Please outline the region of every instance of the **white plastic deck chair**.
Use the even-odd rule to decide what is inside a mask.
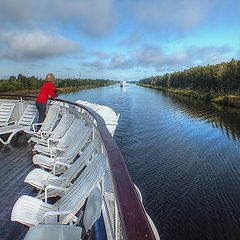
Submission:
[[[101,211],[103,203],[103,197],[101,192],[99,188],[97,186],[91,193],[87,201],[83,217],[83,225],[85,229],[85,232],[83,237],[82,235],[82,239],[89,239],[91,233],[91,229],[93,225],[101,215]]]
[[[56,151],[56,155],[52,158],[41,154],[35,154],[33,157],[33,163],[38,165],[46,169],[50,169],[53,170],[54,164],[55,162],[59,161],[63,163],[71,163],[78,154],[83,148],[87,142],[88,142],[92,132],[92,130],[90,127],[86,127],[79,133],[75,133],[77,137],[76,136],[76,141],[74,141],[72,145],[67,147],[68,148],[64,151]]]
[[[51,157],[51,159],[55,155],[57,151],[64,151],[76,141],[78,137],[78,134],[81,134],[85,127],[85,123],[83,120],[79,119],[75,119],[69,128],[63,136],[62,138],[58,139],[51,139],[53,138],[48,139],[48,146],[40,145],[42,144],[37,144],[34,146],[34,150],[38,152]]]
[[[49,108],[49,109],[43,122],[41,123],[34,123],[31,130],[26,131],[27,133],[32,134],[36,137],[37,137],[41,138],[44,131],[47,132],[51,132],[55,126],[57,119],[58,121],[58,117],[60,110],[60,106],[56,105],[51,105]],[[41,126],[39,130],[37,130],[37,126]],[[31,140],[31,138],[30,138],[28,142],[32,141]]]
[[[84,173],[80,175],[85,177],[80,177],[68,188],[66,193],[54,204],[49,204],[39,199],[29,196],[24,195],[19,198],[15,204],[12,211],[11,218],[12,221],[17,221],[28,226],[31,226],[41,224],[66,224],[76,219],[76,213],[80,210],[84,203],[84,202],[94,188],[98,185],[107,169],[107,161],[105,157],[101,154],[96,154],[90,162],[87,168],[92,171],[85,171],[88,169],[85,169]]]
[[[89,239],[92,227],[96,221],[100,217],[103,201],[102,194],[99,188],[95,187],[88,197],[83,217],[83,227],[78,226],[62,225],[39,225],[31,227],[25,236],[24,240],[50,240],[54,239],[69,240],[85,240]],[[84,234],[82,228],[84,228]]]
[[[34,120],[36,116],[37,112],[36,106],[34,105],[29,104],[24,111],[18,122],[14,124],[6,126],[1,127],[0,130],[0,135],[11,133],[6,141],[5,141],[1,138],[0,137],[0,142],[4,144],[5,145],[10,143],[15,134],[16,134],[21,131],[23,131],[29,129]]]
[[[52,173],[42,170],[44,169],[37,168],[31,171],[26,177],[24,181],[25,182],[40,190],[45,190],[45,188],[49,185],[53,185],[59,187],[68,187],[71,183],[73,180],[88,163],[91,158],[93,154],[95,154],[99,145],[99,141],[98,139],[94,139],[86,148],[83,152],[73,164],[68,164],[60,162],[56,162],[54,165],[54,173]],[[57,166],[63,166],[67,168],[67,170],[60,176],[55,176],[54,174]],[[40,198],[40,195],[38,195],[38,198]]]
[[[9,121],[14,109],[16,104],[14,103],[10,103],[10,102],[8,103],[4,102],[0,104],[0,127],[8,124]]]
[[[49,147],[50,140],[51,142],[58,141],[62,138],[69,128],[73,122],[74,118],[75,118],[74,114],[73,114],[68,113],[64,114],[56,127],[52,132],[42,131],[41,130],[42,136],[42,138],[32,136],[31,141],[35,142],[38,144],[44,145]]]

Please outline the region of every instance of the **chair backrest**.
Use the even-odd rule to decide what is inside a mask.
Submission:
[[[104,174],[107,168],[107,161],[104,155],[100,154],[96,154],[87,166],[82,173],[73,184],[69,187],[69,191],[56,203],[53,205],[58,206],[58,210],[63,210],[71,212],[71,214],[64,216],[60,218],[60,222],[68,222],[73,216],[80,208],[92,190],[96,187],[97,183],[101,180],[101,178]]]
[[[86,232],[91,229],[93,225],[100,216],[103,202],[103,199],[102,194],[99,188],[97,187],[95,187],[90,194],[87,200],[83,218],[83,224]]]
[[[39,129],[42,131],[52,131],[52,129],[53,129],[56,122],[57,121],[60,110],[60,106],[56,105],[51,105],[44,120],[42,124],[42,127]]]
[[[19,125],[30,126],[33,122],[36,117],[37,111],[37,109],[35,105],[29,104],[24,111],[18,122]]]
[[[10,103],[11,102],[7,103],[1,103],[0,108],[0,126],[5,124],[8,123],[12,114],[16,104],[14,103]]]
[[[72,181],[82,169],[88,162],[92,156],[92,154],[96,151],[99,144],[100,143],[98,139],[95,139],[91,141],[91,142],[84,151],[79,157],[71,166],[68,170],[63,173],[62,177],[67,179],[68,180],[64,183],[67,185],[69,185]]]
[[[71,144],[73,145],[68,145],[68,148],[62,153],[61,151],[59,156],[57,151],[56,156],[56,161],[58,161],[58,157],[60,158],[64,158],[68,163],[68,160],[73,160],[74,157],[77,156],[78,152],[83,148],[89,139],[89,138],[91,134],[92,130],[90,127],[86,127],[86,125],[81,132],[75,132],[76,138],[76,140]],[[64,161],[63,159],[60,161]]]
[[[51,133],[51,138],[58,139],[62,138],[69,128],[73,122],[74,118],[75,118],[74,114],[66,113],[68,114],[64,114],[63,116],[56,127],[53,131],[52,135]]]
[[[85,124],[84,120],[78,119],[74,119],[73,123],[71,125],[64,135],[57,144],[56,147],[60,148],[72,145],[73,142],[76,141],[77,137],[81,132],[83,128],[84,130]]]

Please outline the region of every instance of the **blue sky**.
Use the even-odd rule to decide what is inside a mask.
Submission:
[[[49,72],[53,72],[59,78],[73,77],[114,79],[119,80],[123,79],[129,81],[180,70],[193,66],[219,63],[223,61],[240,58],[240,1],[236,0],[184,0],[180,1],[174,0],[93,0],[44,0],[40,1],[26,0],[0,0],[0,78],[7,78],[11,75],[23,74],[27,76],[34,75],[38,77],[43,77]]]

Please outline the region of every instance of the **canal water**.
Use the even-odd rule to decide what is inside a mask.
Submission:
[[[235,113],[230,110],[201,101],[191,101],[187,98],[168,95],[156,90],[145,88],[131,84],[124,89],[117,85],[61,95],[58,97],[73,101],[81,99],[109,106],[120,114],[119,125],[114,137],[124,157],[126,164],[134,182],[140,189],[142,193],[145,207],[152,218],[160,234],[161,240],[211,240],[240,239],[240,113]]]

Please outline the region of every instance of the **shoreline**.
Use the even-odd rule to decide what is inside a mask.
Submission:
[[[78,91],[88,89],[99,88],[97,87],[111,86],[109,85],[86,85],[82,86],[75,87],[77,86],[72,87],[62,88],[57,88],[57,94],[69,93]],[[4,92],[7,94],[11,94],[16,93],[14,94],[31,95],[37,95],[39,93],[39,89],[37,90],[24,90],[10,91]]]
[[[139,84],[139,83],[136,85],[143,87],[151,88],[154,89],[172,94],[185,96],[190,98],[199,99],[209,102],[221,105],[223,106],[235,108],[239,110],[240,108],[240,96],[238,95],[216,93],[212,93],[200,91],[196,91],[183,89],[179,89],[167,88],[149,85],[150,84]]]

